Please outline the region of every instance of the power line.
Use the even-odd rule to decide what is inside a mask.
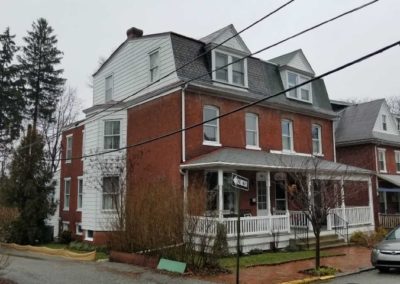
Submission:
[[[380,0],[374,0],[347,11],[313,26],[312,26],[292,35],[281,40],[275,43],[261,49],[255,52],[240,58],[231,62],[227,64],[214,69],[194,78],[188,80],[174,87],[183,86],[188,83],[200,79],[217,71],[225,68],[240,61],[255,55],[272,48],[283,43],[299,36],[315,29],[350,14],[362,9],[379,1]],[[131,107],[128,105],[96,118],[96,120],[101,119],[112,114]],[[139,90],[139,91],[127,97],[128,98],[133,96],[137,94],[143,90]],[[100,113],[109,109],[110,108],[106,108],[95,115],[100,114]],[[92,122],[89,120],[85,120],[85,123]]]
[[[206,51],[200,54],[193,59],[185,63],[176,69],[168,73],[162,77],[140,89],[132,94],[117,102],[108,106],[104,109],[87,117],[85,120],[91,118],[116,106],[120,104],[130,98],[152,86],[164,79],[174,74],[178,71],[193,63],[199,59],[213,50],[221,46],[230,40],[236,37],[245,31],[251,28],[257,24],[271,16],[290,4],[296,0],[290,0],[284,4],[249,25],[235,34],[229,37],[225,40],[217,45]]]
[[[255,105],[291,91],[308,84],[314,81],[318,80],[347,68],[379,54],[388,50],[400,44],[400,40],[396,42],[386,46],[377,50],[345,64],[326,72],[311,79],[294,86],[286,89],[268,97],[266,97],[244,105],[231,111],[225,113],[208,120],[203,121],[184,128],[179,129],[162,135],[120,148],[97,153],[79,156],[80,157],[72,157],[69,159],[57,159],[61,161],[66,160],[70,160],[77,159],[88,158],[100,155],[116,152],[127,149],[144,145],[158,140],[163,139],[182,132],[201,126],[206,123],[225,117]]]

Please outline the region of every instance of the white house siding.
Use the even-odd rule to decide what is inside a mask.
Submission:
[[[301,70],[305,71],[309,73],[314,73],[310,65],[306,59],[306,58],[302,56],[300,52],[298,52],[292,59],[289,63],[288,65],[299,70]]]
[[[383,103],[380,110],[376,121],[374,126],[373,131],[390,134],[399,135],[399,131],[397,129],[397,124],[395,118],[390,112],[386,104],[384,103]],[[386,115],[386,119],[387,129],[386,131],[383,130],[383,126],[382,115]]]
[[[102,210],[102,178],[104,170],[97,164],[100,163],[109,167],[111,159],[124,156],[126,150],[122,150],[117,152],[90,157],[84,159],[83,166],[84,179],[83,194],[82,226],[83,230],[105,231],[112,230],[110,225],[115,215],[113,214]],[[126,134],[127,126],[127,110],[123,110],[112,114],[112,111],[101,113],[100,116],[105,116],[101,119],[95,120],[90,119],[85,125],[85,154],[100,153],[104,151],[104,120],[121,120],[121,126],[120,147],[125,147],[127,138]]]
[[[112,74],[113,76],[113,100],[121,100],[133,94],[150,83],[149,60],[149,53],[159,48],[159,73],[161,77],[171,72],[176,69],[173,55],[171,39],[168,34],[163,36],[157,36],[132,40],[126,42],[96,75],[93,79],[93,105],[105,103],[105,78]],[[178,80],[176,73],[169,76],[165,79],[141,92],[133,97],[134,98],[151,91],[170,84]]]
[[[220,44],[229,38],[231,39],[224,43],[223,45],[225,46],[233,49],[242,51],[247,53],[248,52],[247,47],[242,45],[243,43],[236,37],[232,38],[234,36],[234,32],[231,30],[227,30],[212,42],[215,42],[213,43]]]
[[[57,205],[55,213],[46,220],[47,225],[54,227],[53,228],[53,236],[54,238],[58,237],[59,231],[59,218],[60,194],[60,170],[59,170],[54,173],[53,179],[56,183],[55,184],[54,200],[57,204]]]

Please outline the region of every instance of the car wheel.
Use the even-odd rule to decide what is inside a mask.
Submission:
[[[377,268],[381,273],[388,272],[390,269],[391,268],[385,267],[377,267]]]

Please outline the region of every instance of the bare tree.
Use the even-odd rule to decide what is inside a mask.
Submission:
[[[400,115],[400,96],[392,96],[387,98],[386,99],[387,104],[389,107],[390,112],[396,115]]]
[[[78,116],[80,108],[80,104],[77,97],[76,90],[70,87],[66,87],[56,106],[56,110],[53,115],[54,120],[51,122],[43,120],[40,120],[41,124],[40,126],[44,134],[47,153],[50,163],[51,170],[53,173],[57,171],[60,162],[59,160],[61,152],[61,135],[64,128],[75,121]]]

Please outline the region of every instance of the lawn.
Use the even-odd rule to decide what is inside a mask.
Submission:
[[[286,252],[269,252],[255,255],[251,255],[245,256],[240,257],[240,267],[247,267],[257,265],[270,265],[283,263],[291,261],[300,260],[311,259],[315,257],[315,251],[310,250],[308,251]],[[236,257],[228,257],[226,258],[222,258],[219,262],[221,266],[230,269],[236,267]],[[337,256],[338,254],[321,251],[321,257],[332,256]]]

